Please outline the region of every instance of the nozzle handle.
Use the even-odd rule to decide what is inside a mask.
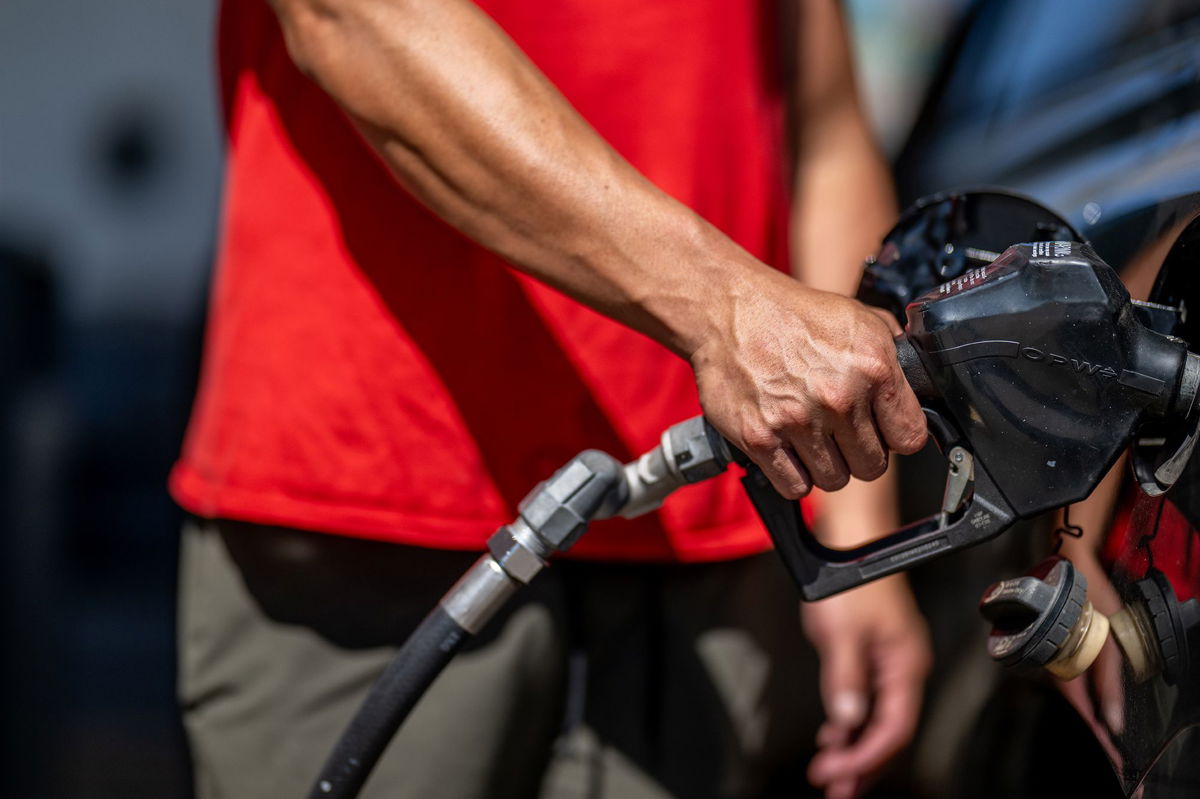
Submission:
[[[804,521],[799,503],[780,496],[758,466],[730,444],[732,459],[746,470],[742,483],[771,536],[778,551],[806,601],[817,600],[919,564],[938,556],[991,539],[1011,526],[1017,516],[981,463],[975,462],[974,492],[965,507],[948,521],[946,515],[936,515],[897,530],[873,542],[847,550],[834,549],[821,544]],[[930,432],[941,452],[949,453],[962,440],[955,426],[935,408],[937,391],[916,346],[903,334],[895,339],[898,360],[909,384],[921,402]]]
[[[894,338],[897,359],[907,382],[919,400],[928,400],[936,397],[937,393],[930,375],[917,350],[905,332]]]
[[[1012,525],[1017,517],[981,465],[976,463],[975,491],[964,510],[950,523],[944,524],[940,516],[933,516],[897,530],[873,542],[847,550],[834,549],[821,544],[805,523],[798,503],[786,499],[776,492],[760,469],[752,463],[747,466],[742,482],[773,540],[780,555],[806,601],[817,600],[858,586],[893,573],[905,570],[939,556],[980,543],[998,535]]]

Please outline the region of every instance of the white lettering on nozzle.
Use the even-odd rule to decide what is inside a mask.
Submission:
[[[1071,242],[1059,241],[1052,242],[1034,242],[1032,245],[1032,257],[1065,257],[1071,255]]]

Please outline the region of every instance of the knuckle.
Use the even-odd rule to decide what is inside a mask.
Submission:
[[[743,428],[741,434],[742,441],[747,451],[759,454],[769,453],[779,447],[779,437],[767,425],[748,425]]]
[[[876,384],[875,389],[875,393],[877,401],[888,406],[894,406],[899,402],[900,398],[899,388],[894,380],[888,379]]]
[[[840,417],[848,416],[853,412],[858,404],[855,397],[843,389],[839,388],[825,393],[825,406],[834,414]]]
[[[865,358],[860,368],[863,376],[880,392],[889,390],[894,392],[894,368],[896,363],[894,354],[875,351]]]
[[[807,404],[799,401],[789,401],[778,407],[779,429],[792,428],[809,428],[812,423],[812,414]]]
[[[849,403],[851,392],[847,391],[844,385],[840,385],[836,380],[824,379],[814,382],[807,390],[808,407],[804,412],[797,414],[807,421],[806,428],[813,429],[822,418],[834,415],[841,415],[847,412],[846,408]]]

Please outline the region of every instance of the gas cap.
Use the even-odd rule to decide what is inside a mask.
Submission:
[[[1127,604],[1112,618],[1114,635],[1129,659],[1135,677],[1138,681],[1159,673],[1168,685],[1187,684],[1192,678],[1192,651],[1197,633],[1200,629],[1200,605],[1194,597],[1180,603],[1168,579],[1161,571],[1151,568],[1147,576],[1133,584],[1127,591]],[[1120,624],[1116,616],[1121,615]]]
[[[1069,680],[1084,672],[1096,658],[1108,634],[1109,625],[1106,617],[1094,611],[1086,599],[1087,581],[1068,560],[1055,556],[1043,562],[1025,575],[995,583],[985,591],[980,602],[980,613],[994,625],[987,640],[988,654],[996,661],[1015,669],[1027,671],[1043,668],[1060,679]]]

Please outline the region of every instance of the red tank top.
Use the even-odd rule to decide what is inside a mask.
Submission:
[[[659,346],[523,276],[440,221],[402,190],[330,99],[290,63],[275,16],[263,0],[225,0],[219,28],[219,54],[228,143],[227,180],[201,383],[182,456],[170,477],[173,497],[192,513],[443,548],[478,549],[532,487],[582,448],[598,447],[625,461],[654,445],[664,427],[700,412],[689,366]],[[481,4],[607,140],[648,177],[768,263],[786,265],[787,186],[783,139],[785,102],[768,2],[717,0],[490,0]],[[736,557],[763,550],[769,543],[733,474],[677,493],[660,513],[636,520],[599,522],[571,553],[594,558],[697,561]]]

